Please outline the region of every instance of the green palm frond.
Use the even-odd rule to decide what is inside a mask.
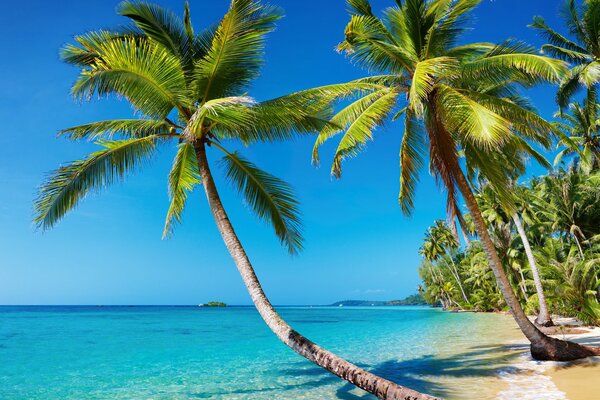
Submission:
[[[49,229],[59,221],[64,215],[75,207],[90,191],[99,190],[122,178],[128,172],[150,157],[154,153],[159,135],[146,136],[148,137],[123,140],[105,141],[98,142],[104,149],[91,154],[86,158],[61,167],[53,172],[47,181],[40,189],[34,204],[35,214],[34,221],[41,229]]]
[[[188,195],[200,181],[198,166],[194,147],[190,142],[180,144],[171,170],[169,174],[169,194],[171,199],[171,203],[167,215],[165,225],[163,232],[163,238],[170,236],[176,223],[180,223],[183,211]]]
[[[447,79],[451,79],[458,75],[459,62],[455,59],[447,57],[435,57],[417,63],[412,78],[412,82],[410,87],[409,96],[410,107],[417,116],[422,114],[423,110],[423,102],[430,94],[436,82],[436,77],[442,76]]]
[[[187,41],[187,36],[181,19],[173,12],[158,5],[139,1],[122,1],[117,8],[117,13],[123,16],[130,18],[145,36],[151,40],[156,42],[173,54],[174,56],[183,57],[186,51]]]
[[[239,137],[247,144],[258,142],[269,142],[287,140],[291,140],[298,134],[316,133],[328,126],[333,125],[329,121],[333,113],[333,108],[330,100],[322,96],[309,95],[299,92],[259,103],[254,106],[255,122],[243,132],[238,132]]]
[[[273,30],[275,21],[281,17],[281,11],[274,7],[266,6],[255,0],[232,0],[231,6],[216,30],[210,48],[205,57],[198,61],[195,66],[196,92],[195,98],[202,103],[211,99],[236,95],[247,86],[252,79],[256,78],[263,61],[263,53],[265,34]]]
[[[404,48],[389,40],[384,26],[380,20],[374,16],[358,15],[353,15],[345,30],[345,36],[346,40],[338,47],[338,51],[343,51],[347,54],[351,61],[359,66],[368,70],[376,70],[399,74],[417,60],[416,57],[408,53]]]
[[[359,114],[351,123],[346,130],[335,152],[331,171],[332,175],[338,178],[341,176],[343,159],[357,155],[363,149],[367,141],[372,139],[372,133],[375,128],[387,119],[396,102],[399,93],[395,91],[390,91],[374,101]]]
[[[260,169],[250,162],[243,158],[236,152],[230,153],[220,146],[215,145],[226,153],[222,160],[222,164],[225,169],[225,175],[234,188],[243,196],[250,210],[262,220],[269,222],[274,228],[277,236],[286,247],[290,254],[297,254],[302,248],[301,225],[297,200],[290,185],[278,178]]]
[[[69,139],[74,140],[84,139],[91,140],[95,140],[99,138],[107,139],[111,139],[116,135],[126,138],[137,138],[159,134],[169,134],[174,126],[165,120],[135,119],[121,119],[119,120],[108,120],[95,122],[63,129],[59,132],[59,136],[65,136]]]
[[[467,141],[471,142],[476,145],[491,148],[496,147],[509,138],[512,134],[509,121],[476,101],[465,95],[460,91],[445,85],[438,85],[436,98],[438,102],[438,110],[442,119],[447,127],[449,131],[459,133]]]
[[[464,73],[469,77],[473,79],[485,78],[492,80],[503,80],[513,78],[516,72],[520,72],[530,80],[534,82],[559,82],[567,70],[566,65],[563,61],[549,58],[536,54],[531,54],[532,49],[513,42],[499,45],[489,53],[478,59],[469,62],[464,65]],[[529,52],[521,52],[524,50]]]
[[[230,97],[220,98],[210,100],[199,106],[189,122],[185,133],[190,141],[200,137],[206,132],[216,133],[223,137],[228,136],[234,136],[236,132],[240,132],[250,128],[255,120],[255,113],[253,109],[255,102],[252,98],[245,96],[234,96]],[[229,132],[229,135],[224,134]]]
[[[405,117],[405,129],[401,144],[400,155],[400,190],[398,200],[402,210],[405,215],[410,215],[414,207],[414,201],[416,186],[419,180],[419,172],[422,167],[423,163],[424,150],[425,142],[422,136],[422,128],[412,112],[407,110]]]
[[[68,44],[60,49],[60,56],[62,60],[72,65],[80,67],[89,67],[102,60],[103,46],[113,41],[136,40],[144,40],[142,36],[137,32],[132,31],[128,32],[101,30],[89,32],[83,35],[77,35],[74,39],[78,44]]]
[[[462,90],[461,93],[498,115],[507,121],[510,121],[510,125],[514,130],[527,137],[546,147],[550,146],[552,137],[560,134],[555,125],[547,121],[538,114],[519,105],[514,103],[511,99],[498,97],[476,91]]]
[[[550,44],[542,45],[542,50],[550,55],[555,58],[566,61],[573,64],[579,64],[591,61],[590,57],[585,53],[565,48]]]
[[[391,91],[388,89],[383,89],[368,94],[351,103],[337,113],[331,119],[331,124],[320,131],[313,147],[312,158],[313,164],[318,165],[319,163],[319,149],[324,143],[335,135],[342,132],[364,114],[374,102],[380,99]]]
[[[99,58],[88,68],[83,69],[72,88],[72,93],[78,98],[89,100],[93,95],[104,96],[111,94],[124,97],[139,111],[151,117],[164,119],[173,108],[181,109],[189,105],[183,72],[179,60],[163,48],[144,41],[129,38],[124,40],[103,42],[98,44]]]
[[[586,49],[559,33],[554,30],[547,25],[542,17],[538,16],[533,17],[534,22],[529,26],[539,31],[545,39],[548,40],[551,45],[562,48],[579,53],[585,53],[588,51]]]

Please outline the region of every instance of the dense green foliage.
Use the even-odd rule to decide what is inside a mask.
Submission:
[[[145,165],[157,151],[170,145],[177,148],[168,178],[168,189],[171,201],[168,209],[163,236],[171,235],[176,224],[181,222],[188,195],[201,184],[198,156],[205,147],[220,153],[225,177],[242,198],[247,207],[262,220],[271,225],[280,241],[291,254],[302,249],[301,225],[298,204],[290,185],[256,166],[237,152],[227,150],[233,141],[246,144],[280,140],[323,128],[330,111],[327,96],[316,96],[322,92],[296,93],[259,103],[247,95],[247,90],[262,66],[266,34],[272,31],[282,11],[255,0],[232,0],[228,11],[217,25],[198,30],[191,23],[188,2],[185,3],[183,18],[158,5],[134,1],[123,1],[116,11],[127,19],[127,25],[115,29],[93,31],[75,37],[75,43],[66,45],[61,52],[62,59],[80,69],[72,90],[73,95],[81,100],[110,96],[126,100],[132,107],[136,118],[98,121],[64,129],[59,134],[71,140],[90,140],[100,146],[100,150],[55,170],[41,187],[35,203],[35,223],[42,229],[51,228],[90,193],[104,189]],[[337,93],[333,86],[328,92]]]
[[[575,317],[587,323],[600,324],[600,190],[600,171],[588,173],[574,166],[567,170],[561,169],[550,174],[514,188],[520,199],[517,211],[523,221],[540,272],[545,293],[551,312],[561,315]],[[438,221],[428,230],[421,251],[423,261],[419,269],[424,285],[420,289],[425,299],[431,304],[440,304],[446,308],[470,309],[483,311],[502,310],[506,307],[479,241],[473,240],[461,248],[444,221]],[[483,185],[478,189],[477,199],[498,253],[515,292],[524,309],[531,314],[538,311],[538,301],[530,269],[522,243],[512,220],[506,213],[489,185]],[[461,286],[466,296],[461,294]]]
[[[226,303],[215,301],[211,301],[201,305],[203,307],[226,307],[227,305]]]

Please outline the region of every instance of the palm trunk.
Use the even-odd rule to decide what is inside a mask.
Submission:
[[[521,330],[530,342],[530,347],[533,358],[540,360],[568,361],[600,354],[600,348],[591,348],[574,343],[549,337],[543,333],[528,319],[520,305],[512,289],[490,236],[473,193],[456,158],[455,163],[451,166],[455,175],[456,183],[466,203],[474,222],[475,228],[487,257],[490,266],[495,276],[499,288],[510,310],[513,317]]]
[[[267,325],[283,343],[302,356],[339,377],[376,396],[381,399],[404,400],[408,399],[421,400],[434,400],[434,397],[406,388],[368,372],[324,349],[312,342],[295,331],[280,317],[267,298],[248,258],[237,236],[222,204],[209,167],[204,143],[196,142],[195,148],[200,174],[210,208],[219,231],[229,252],[235,263],[256,308]]]
[[[527,300],[528,299],[527,292],[526,278],[525,277],[522,268],[519,268],[519,274],[521,278],[521,283],[520,281],[519,286],[523,294],[525,300]]]
[[[538,268],[527,237],[524,228],[518,215],[515,212],[512,217],[523,244],[532,273],[535,286],[539,302],[539,313],[536,319],[536,324],[544,326],[552,326],[553,324],[551,317],[549,314],[546,300],[542,285]]]
[[[461,292],[464,299],[467,304],[471,304],[470,303],[465,293],[462,285],[460,280],[460,276],[456,267],[456,265],[453,259],[451,254],[449,254],[449,258],[450,258],[453,269],[453,275],[459,287]]]

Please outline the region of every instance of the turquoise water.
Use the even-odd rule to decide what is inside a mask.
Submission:
[[[0,399],[293,399],[368,399],[372,398],[301,358],[279,342],[264,324],[255,310],[249,307],[208,308],[190,307],[0,307]],[[279,312],[297,330],[323,346],[370,370],[403,384],[449,398],[464,398],[467,391],[476,388],[480,398],[494,398],[502,384],[497,375],[511,363],[514,352],[506,352],[503,344],[510,338],[519,338],[511,319],[503,315],[460,313],[446,313],[436,309],[413,307],[330,308],[326,307],[280,307]]]

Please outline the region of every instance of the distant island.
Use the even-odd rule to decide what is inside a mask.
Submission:
[[[423,305],[427,305],[426,301],[423,298],[420,294],[414,294],[416,295],[411,295],[401,300],[378,301],[358,300],[345,300],[336,302],[330,305],[332,306],[406,306]]]
[[[201,304],[198,306],[203,307],[227,307],[227,304],[222,302],[211,301],[204,304]]]

